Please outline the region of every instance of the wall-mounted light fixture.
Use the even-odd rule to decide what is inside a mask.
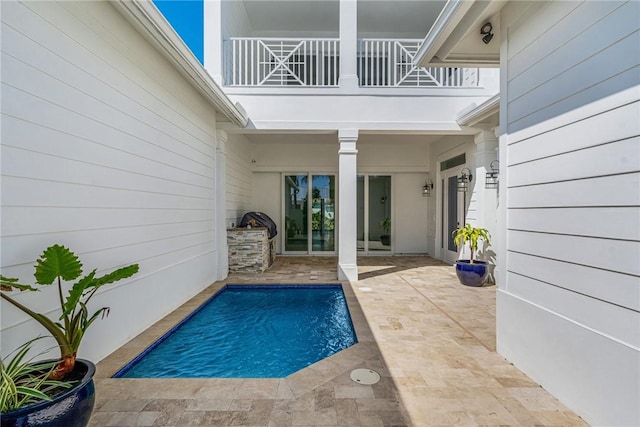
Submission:
[[[490,164],[491,171],[486,171],[485,189],[493,189],[498,188],[499,178],[499,161],[494,159]]]
[[[461,170],[461,174],[457,179],[457,191],[460,192],[467,192],[469,187],[469,183],[472,181],[473,177],[469,168],[464,168]]]
[[[434,187],[434,185],[431,179],[429,178],[427,178],[423,187],[422,188],[422,196],[425,197],[430,197],[431,191]]]
[[[482,36],[482,40],[485,44],[489,44],[489,43],[495,35],[492,32],[493,28],[491,23],[487,21],[481,28],[480,32]]]

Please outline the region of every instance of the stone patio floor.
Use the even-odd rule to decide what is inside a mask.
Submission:
[[[498,425],[519,426],[575,426],[586,424],[556,399],[495,352],[495,286],[468,288],[459,284],[452,268],[430,257],[359,257],[359,282],[343,284],[359,343],[345,350],[283,379],[114,379],[109,377],[226,283],[335,283],[337,258],[333,257],[280,257],[266,273],[250,275],[232,274],[223,282],[217,282],[100,362],[96,376],[96,404],[90,426],[390,426]],[[349,376],[352,370],[363,366],[381,373],[381,382],[371,386],[354,383]]]

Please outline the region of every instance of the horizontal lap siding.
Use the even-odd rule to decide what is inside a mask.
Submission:
[[[510,177],[509,186],[512,187],[570,180],[585,179],[601,176],[627,174],[638,172],[638,166],[640,159],[640,152],[636,149],[640,144],[640,137],[636,136],[625,140],[612,142],[587,149],[581,149],[567,153],[563,153],[519,164],[509,164],[509,171]],[[531,150],[535,149],[535,140],[530,143],[534,145]],[[589,127],[588,121],[585,126]]]
[[[87,268],[99,267],[101,273],[133,261],[140,264],[140,273],[133,279],[102,290],[95,301],[112,306],[112,317],[92,327],[81,355],[97,361],[213,281],[215,275],[214,208],[216,147],[215,142],[215,110],[190,85],[108,2],[2,2],[2,273],[31,281],[33,262],[43,248],[57,242],[70,246],[80,257]],[[3,342],[38,331],[23,315],[2,305]],[[53,289],[38,294],[20,295],[20,299],[51,313]]]
[[[589,207],[624,206],[635,207],[640,206],[640,173],[634,173],[595,177],[583,179],[507,188],[509,209],[526,208],[559,207]]]
[[[627,327],[637,320],[633,310],[622,310],[617,306],[610,304],[600,304],[600,300],[585,295],[559,286],[539,286],[539,280],[527,276],[508,273],[508,279],[512,284],[512,291],[516,292],[521,298],[535,305],[539,305],[552,312],[562,312],[568,317],[578,322],[585,327],[596,329],[603,335],[628,343],[640,343],[640,329]]]
[[[542,14],[557,8],[557,14],[552,18],[541,20],[539,16],[530,21],[533,28],[524,28],[517,34],[524,42],[510,41],[508,80],[507,86],[509,101],[507,105],[510,133],[542,122],[546,120],[635,85],[640,68],[638,62],[640,35],[637,25],[638,3],[634,1],[626,2],[593,2],[589,5],[581,2],[568,2],[543,9]],[[544,22],[546,26],[537,25],[536,22]],[[575,7],[565,16],[569,7]]]
[[[612,304],[634,310],[640,310],[640,290],[636,277],[625,273],[606,270],[589,265],[580,264],[533,254],[527,254],[514,251],[509,256],[510,269],[516,274],[538,280],[542,284],[560,287],[574,292],[578,294],[587,295],[597,300],[608,301]],[[518,281],[518,277],[511,277],[514,282]],[[542,289],[546,287],[541,285],[537,288]],[[629,325],[620,325],[625,328]],[[606,286],[601,285],[606,282]]]
[[[561,4],[550,3],[533,13],[533,18],[515,32],[510,33],[508,67],[508,177],[508,250],[569,262],[593,263],[594,267],[640,276],[637,259],[640,255],[640,198],[638,191],[640,180],[640,145],[639,102],[622,98],[616,106],[615,93],[608,94],[608,108],[586,115],[572,109],[564,112],[565,121],[556,117],[555,122],[536,121],[525,129],[520,129],[522,117],[544,117],[544,110],[554,105],[558,99],[569,99],[584,89],[620,78],[621,72],[638,67],[640,52],[630,46],[638,40],[637,16],[640,8],[637,2],[565,2]],[[603,56],[600,63],[588,63],[598,56]]]
[[[637,133],[637,120],[640,115],[640,102],[635,101],[606,111],[601,111],[597,114],[535,135],[535,151],[532,151],[532,144],[527,142],[529,138],[511,143],[509,153],[511,166],[548,157],[619,141],[631,138]],[[563,141],[560,146],[557,141]]]
[[[539,256],[566,262],[590,266],[595,268],[637,276],[640,275],[640,266],[637,261],[640,254],[638,242],[634,241],[617,240],[600,238],[593,238],[561,234],[541,233],[508,229],[508,247],[510,251]],[[600,286],[608,286],[605,282]]]
[[[628,358],[629,350],[640,348],[640,130],[638,92],[640,81],[640,39],[637,18],[640,14],[640,2],[537,2],[510,26],[506,61],[506,126],[507,276],[501,312],[509,313],[520,306],[521,316],[498,320],[498,345],[511,360],[591,422],[598,424],[613,424],[638,420],[637,408],[627,406],[614,411],[601,405],[597,393],[580,394],[579,389],[589,387],[623,403],[638,397],[638,384],[628,380],[636,366],[615,366],[608,379],[590,375],[575,379],[569,371],[591,371],[594,366]],[[526,330],[534,324],[542,331],[538,336],[519,336],[510,330]],[[575,361],[565,347],[572,347],[574,352],[593,354]],[[592,351],[609,339],[606,354]],[[554,355],[553,361],[539,359],[544,354]],[[579,334],[591,337],[574,341]],[[528,304],[532,309],[522,310],[522,303]]]

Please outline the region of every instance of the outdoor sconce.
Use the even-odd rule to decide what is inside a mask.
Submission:
[[[482,42],[483,40],[484,44],[489,44],[489,43],[495,35],[492,32],[493,28],[491,23],[487,21],[482,27],[480,31],[480,32],[483,37],[482,38]]]
[[[469,168],[463,168],[461,171],[461,175],[458,177],[457,182],[457,191],[460,192],[466,192],[468,191],[469,183],[472,181],[473,177]]]
[[[498,188],[499,176],[499,160],[493,160],[490,165],[491,171],[486,172],[485,189],[493,189]]]
[[[425,180],[425,184],[422,188],[422,196],[425,197],[430,197],[431,191],[434,187],[434,185],[431,179],[427,178],[426,182]]]

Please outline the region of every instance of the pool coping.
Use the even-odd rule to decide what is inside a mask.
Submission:
[[[184,303],[176,309],[126,343],[97,364],[95,379],[123,382],[165,381],[169,382],[177,380],[196,383],[214,380],[220,386],[227,384],[232,387],[240,381],[249,380],[259,386],[260,382],[271,384],[275,381],[285,381],[287,387],[284,393],[294,398],[301,396],[341,375],[361,366],[368,360],[379,355],[372,333],[350,282],[302,283],[294,283],[302,287],[334,286],[338,285],[342,287],[357,339],[357,343],[335,354],[310,365],[283,378],[182,378],[178,379],[164,378],[113,378],[114,375],[128,365],[146,349],[169,331],[179,326],[181,322],[218,293],[227,285],[240,286],[291,286],[291,283],[256,283],[215,282]],[[389,375],[381,371],[382,376]]]

